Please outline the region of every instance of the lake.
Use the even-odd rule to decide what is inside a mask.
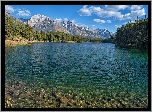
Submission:
[[[47,42],[45,43],[35,43],[31,45],[23,46],[18,46],[5,48],[5,101],[7,102],[6,106],[7,108],[22,107],[27,107],[34,108],[38,107],[47,108],[74,107],[81,108],[92,108],[96,107],[103,108],[148,108],[148,53],[134,49],[124,49],[116,48],[115,44],[107,43],[102,43],[98,44],[89,42],[83,43],[51,43]]]

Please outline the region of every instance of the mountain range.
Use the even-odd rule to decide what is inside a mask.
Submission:
[[[38,31],[44,31],[46,32],[51,31],[55,32],[57,31],[66,33],[70,34],[84,37],[99,38],[110,38],[109,32],[107,29],[101,29],[99,28],[95,29],[90,27],[84,26],[80,26],[74,23],[73,21],[69,20],[65,20],[61,22],[58,22],[46,16],[38,14],[37,14],[33,16],[29,19],[20,18],[16,18],[16,20],[21,21],[26,24],[27,24],[33,28]],[[13,19],[16,17],[11,16],[9,13],[5,12],[9,17],[10,15]],[[110,32],[111,35],[114,35],[114,33],[112,32]]]
[[[64,32],[69,34],[76,35],[84,37],[89,37],[104,38],[108,38],[110,37],[109,32],[107,29],[98,29],[100,28],[96,29],[90,28],[86,26],[82,26],[76,25],[73,21],[67,20],[61,21],[63,22],[58,22],[44,15],[37,14],[33,16],[27,21],[29,25],[35,29],[35,30],[42,31],[40,30],[45,31],[57,31]],[[114,36],[114,33],[110,32],[112,36],[113,34]]]

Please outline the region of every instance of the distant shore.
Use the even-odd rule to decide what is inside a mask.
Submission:
[[[5,40],[5,47],[9,47],[23,45],[30,45],[36,42],[45,42],[43,41],[36,41],[38,40],[30,41],[26,40],[18,41],[9,40]],[[74,41],[67,41],[67,43],[77,43]],[[56,42],[56,41],[55,40],[55,42]]]
[[[25,41],[27,40],[20,41],[6,40],[5,41],[5,47],[9,47],[23,45],[29,45],[35,42],[38,42],[36,41]]]
[[[69,43],[77,43],[74,41],[66,41]]]

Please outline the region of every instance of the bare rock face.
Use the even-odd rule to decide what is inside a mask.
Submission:
[[[12,15],[7,12],[5,12],[5,16],[12,18],[15,21],[17,21],[23,24],[27,24],[33,28],[37,31],[46,31],[44,32],[50,31],[55,32],[57,31],[66,33],[70,34],[84,37],[99,38],[109,38],[110,36],[109,31],[106,29],[98,29],[100,28],[96,29],[92,28],[85,25],[79,25],[75,24],[72,20],[65,20],[61,22],[56,21],[44,15],[37,14],[31,17],[30,19],[18,18],[13,17]],[[115,34],[111,32],[112,37]]]
[[[30,26],[32,27],[36,30],[41,31],[39,30],[46,31],[58,31],[73,34],[71,35],[76,35],[86,37],[91,37],[96,38],[94,37],[101,38],[108,38],[110,37],[109,32],[107,29],[94,29],[84,25],[78,25],[73,22],[74,21],[69,20],[65,20],[61,22],[58,22],[44,15],[37,14],[37,15],[32,16],[30,20],[27,21]],[[111,33],[112,35],[115,33]]]

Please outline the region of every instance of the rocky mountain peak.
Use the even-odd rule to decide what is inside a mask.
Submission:
[[[72,35],[76,35],[80,36],[89,37],[105,38],[109,38],[110,37],[109,32],[107,29],[102,29],[98,28],[96,29],[90,28],[87,26],[81,25],[77,25],[71,20],[67,20],[67,19],[61,22],[58,22],[44,15],[37,14],[33,16],[32,16],[30,20],[28,20],[28,24],[32,27],[37,30],[48,31],[59,31],[72,34]]]

